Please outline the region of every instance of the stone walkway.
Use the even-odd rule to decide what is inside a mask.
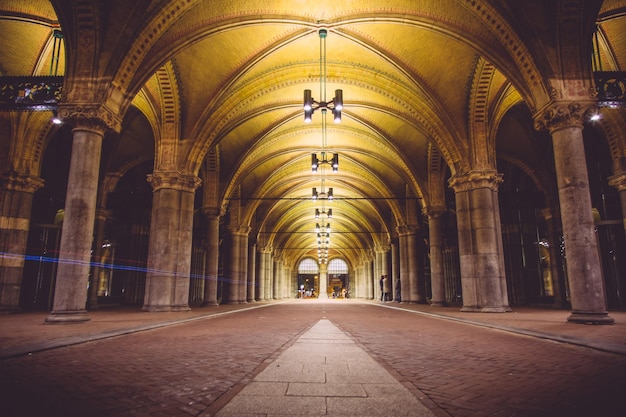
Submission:
[[[513,312],[497,314],[463,313],[458,308],[352,300],[295,300],[201,308],[175,313],[148,313],[126,308],[102,309],[90,312],[91,321],[82,324],[44,325],[45,312],[0,315],[0,416],[5,417],[207,417],[279,417],[307,415],[318,416],[418,415],[444,417],[618,417],[626,416],[626,313],[612,310],[615,325],[596,326],[567,323],[568,311],[518,307]]]
[[[435,416],[386,370],[372,358],[347,335],[326,319],[322,319],[308,331],[257,376],[218,413],[215,417],[274,416],[285,416],[304,415],[311,416],[372,417],[385,416],[428,417]]]

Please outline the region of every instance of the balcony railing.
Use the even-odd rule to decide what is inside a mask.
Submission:
[[[61,97],[63,77],[59,76],[42,76],[26,77],[19,76],[15,77],[0,77],[0,110],[29,110],[33,111],[52,110],[56,108]]]
[[[626,72],[618,72],[598,71],[594,73],[596,85],[598,104],[601,107],[615,108],[626,107]]]

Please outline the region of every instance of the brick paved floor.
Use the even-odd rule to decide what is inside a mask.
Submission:
[[[219,408],[305,331],[322,318],[326,318],[352,337],[440,416],[464,417],[529,416],[567,416],[626,417],[626,356],[420,315],[410,312],[382,307],[372,303],[345,302],[338,300],[301,302],[278,304],[146,331],[0,360],[0,414],[4,417],[57,416],[194,416]],[[40,327],[47,336],[55,332],[86,332],[90,323],[76,325]],[[576,332],[622,332],[624,327],[568,325]],[[0,330],[0,342],[9,342],[4,325]],[[171,316],[145,313],[149,321]],[[29,335],[20,334],[15,337],[26,343]]]

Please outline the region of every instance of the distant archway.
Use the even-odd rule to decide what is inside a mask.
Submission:
[[[334,298],[347,298],[350,290],[349,270],[348,265],[344,259],[336,258],[329,261],[327,270],[328,274],[328,283],[332,290],[331,296]]]
[[[298,270],[297,281],[298,287],[297,298],[311,298],[316,297],[319,292],[319,266],[316,260],[312,258],[303,258],[298,265]]]

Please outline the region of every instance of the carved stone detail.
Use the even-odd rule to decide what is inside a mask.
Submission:
[[[480,188],[488,188],[494,191],[498,190],[499,186],[503,181],[503,176],[494,170],[482,170],[478,171],[471,171],[465,174],[455,176],[449,180],[450,187],[453,188],[455,192],[459,192],[472,190]]]
[[[73,128],[84,128],[104,134],[107,130],[111,130],[115,132],[121,132],[122,120],[119,116],[103,105],[99,104],[60,104],[58,112],[59,116],[65,123],[69,123]]]
[[[194,191],[201,185],[201,179],[194,175],[183,174],[179,172],[158,172],[148,175],[147,181],[151,184],[154,192],[164,188],[182,191]]]
[[[626,172],[622,172],[612,176],[608,178],[608,184],[616,189],[621,192],[622,191],[626,191]]]
[[[1,177],[0,178],[0,184],[5,191],[20,191],[33,193],[39,189],[44,185],[44,180],[38,177],[28,175],[24,175],[13,172],[10,172]]]
[[[598,109],[594,102],[583,102],[571,101],[569,102],[557,101],[545,108],[536,115],[534,119],[534,126],[537,131],[546,130],[550,132],[564,127],[573,126],[582,127],[587,118],[597,113]]]

